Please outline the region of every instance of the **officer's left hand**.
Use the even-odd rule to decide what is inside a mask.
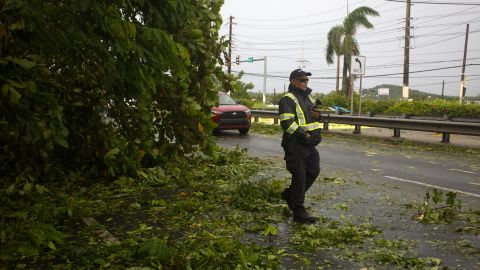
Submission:
[[[320,119],[321,115],[322,114],[318,111],[312,110],[310,110],[310,116],[315,119]]]

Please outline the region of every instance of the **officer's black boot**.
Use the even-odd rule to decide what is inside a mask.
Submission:
[[[286,188],[281,194],[282,197],[286,202],[290,210],[293,211],[294,209],[293,199],[291,195],[290,189]]]
[[[310,224],[315,223],[318,219],[317,217],[311,216],[308,214],[304,207],[299,207],[294,210],[293,216],[293,220],[296,222],[306,224]]]

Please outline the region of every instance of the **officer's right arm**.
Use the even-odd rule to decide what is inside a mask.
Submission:
[[[283,97],[279,103],[279,117],[281,125],[284,131],[294,136],[298,136],[305,137],[306,133],[295,121],[295,106],[296,106],[294,101],[287,97]]]

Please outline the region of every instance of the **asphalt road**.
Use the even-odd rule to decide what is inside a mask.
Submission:
[[[422,192],[429,187],[456,192],[467,201],[480,202],[480,157],[449,151],[434,150],[429,151],[428,147],[410,147],[400,146],[368,140],[351,139],[333,136],[325,138],[317,148],[320,153],[322,171],[331,174],[340,173],[347,174],[374,182],[381,183],[394,183],[407,192]],[[235,131],[226,131],[217,136],[218,144],[230,147],[239,146],[247,149],[249,154],[260,157],[276,158],[283,159],[283,150],[280,145],[281,137],[277,135],[270,136],[251,133],[244,136],[240,135]]]
[[[316,148],[320,151],[322,172],[317,181],[307,193],[306,206],[313,215],[329,218],[339,221],[345,218],[357,223],[368,222],[381,230],[385,238],[411,241],[415,243],[412,252],[420,257],[433,257],[442,259],[442,266],[451,269],[480,269],[480,234],[463,232],[459,229],[466,227],[478,227],[478,223],[469,223],[460,218],[449,224],[423,224],[417,221],[419,211],[409,206],[422,204],[427,191],[434,187],[444,191],[454,191],[462,202],[462,209],[480,209],[480,156],[462,151],[445,150],[441,147],[431,147],[427,145],[398,144],[383,140],[373,140],[363,136],[354,138],[351,137],[325,135],[323,142]],[[281,139],[279,135],[268,136],[251,133],[243,136],[234,131],[227,131],[217,136],[218,144],[227,147],[239,146],[246,149],[250,155],[269,159],[273,167],[266,169],[278,178],[284,178],[287,182],[291,175],[284,169],[283,150],[280,145]],[[363,265],[333,259],[332,269],[361,269]],[[291,228],[291,222],[287,220],[278,224],[280,231],[279,239],[288,239]],[[322,265],[322,256],[328,256],[328,252],[317,253],[311,260]],[[376,269],[392,269],[391,266],[374,265]]]

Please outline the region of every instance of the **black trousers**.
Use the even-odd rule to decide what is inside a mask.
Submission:
[[[287,195],[293,199],[294,211],[298,209],[304,209],[305,194],[317,178],[320,172],[320,157],[318,152],[314,146],[305,146],[295,141],[294,145],[290,145],[289,149],[284,148],[285,152],[286,168],[291,173],[292,177],[290,186],[287,189]]]

